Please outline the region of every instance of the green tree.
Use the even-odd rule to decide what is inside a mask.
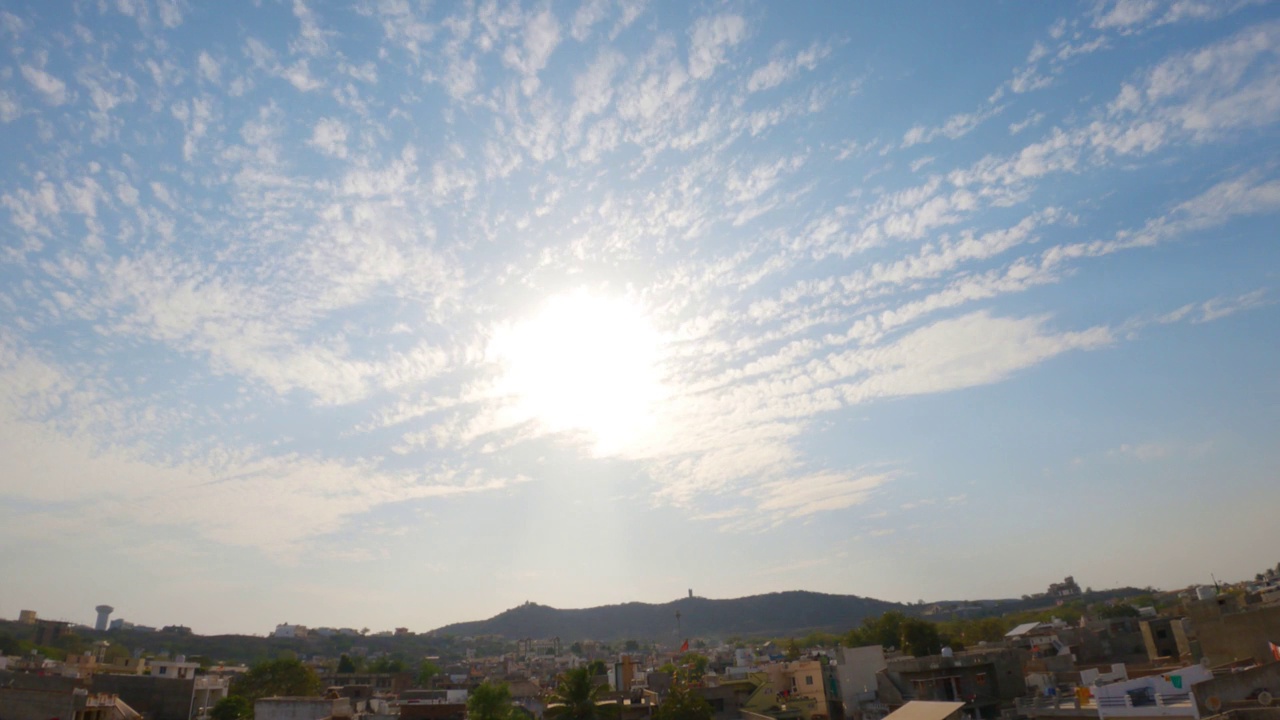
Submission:
[[[791,638],[788,643],[786,651],[786,659],[790,661],[798,660],[801,656],[801,649],[795,638]]]
[[[21,651],[21,643],[8,632],[0,632],[0,655],[18,655]]]
[[[683,683],[677,683],[672,688],[653,713],[654,720],[711,720],[713,711],[708,701],[688,685]]]
[[[1131,617],[1139,617],[1140,613],[1134,606],[1124,603],[1115,605],[1103,605],[1096,613],[1099,618],[1105,619],[1109,619]]]
[[[318,676],[313,670],[296,659],[281,658],[276,660],[259,663],[234,680],[231,688],[232,694],[238,695],[249,701],[275,696],[309,696],[318,695],[323,691],[323,686]]]
[[[676,680],[685,683],[696,683],[701,681],[710,662],[709,658],[698,653],[689,652],[682,656],[679,667],[673,675]]]
[[[384,656],[376,660],[369,666],[370,672],[377,673],[400,673],[405,671],[404,661],[398,657],[392,656]]]
[[[549,696],[549,706],[543,715],[551,720],[604,720],[613,718],[616,714],[616,707],[612,705],[602,706],[598,704],[609,691],[607,685],[597,685],[588,665],[567,671],[561,675],[555,688]]]
[[[509,688],[506,683],[491,683],[486,681],[471,691],[467,700],[467,720],[512,720],[512,702]]]
[[[430,686],[435,678],[442,672],[440,667],[431,660],[425,658],[419,666],[417,677],[417,683],[421,686]]]
[[[634,652],[639,650],[639,642],[633,639],[625,640],[624,647],[625,652]]]
[[[937,626],[933,623],[915,618],[907,618],[901,624],[901,650],[916,657],[922,657],[940,652],[942,643]]]
[[[253,709],[251,703],[243,697],[232,695],[220,699],[209,712],[211,720],[239,720],[253,716]]]
[[[593,677],[601,675],[607,674],[608,670],[603,660],[593,660],[586,666],[589,672]]]
[[[337,666],[337,673],[357,673],[356,664],[349,656],[344,653],[340,657]]]

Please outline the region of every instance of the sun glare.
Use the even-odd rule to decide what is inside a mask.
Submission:
[[[639,305],[620,298],[602,298],[581,290],[551,299],[536,316],[495,335],[492,352],[506,369],[500,385],[503,392],[517,398],[519,409],[551,432],[585,432],[593,436],[597,454],[614,452],[640,439],[653,422],[652,407],[661,390],[657,369],[658,336]]]

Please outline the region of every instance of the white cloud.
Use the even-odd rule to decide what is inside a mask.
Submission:
[[[347,127],[340,121],[334,118],[322,118],[314,127],[309,144],[321,152],[334,157],[341,158],[347,158],[347,148],[346,144],[348,133]]]
[[[0,122],[9,123],[21,116],[22,110],[21,106],[16,97],[8,91],[0,90]]]
[[[746,87],[748,92],[755,92],[775,87],[794,76],[801,70],[813,70],[817,64],[828,52],[827,48],[814,45],[792,57],[782,58],[775,58],[765,65],[756,69],[748,79]]]
[[[606,17],[608,6],[607,0],[583,0],[574,15],[571,28],[571,34],[574,39],[580,42],[585,41],[589,36],[592,28]]]
[[[51,105],[61,105],[67,102],[67,90],[64,82],[41,69],[28,65],[21,65],[21,71],[23,76],[43,97],[46,102]]]
[[[839,388],[846,401],[856,403],[876,398],[943,392],[993,383],[1021,370],[1071,350],[1091,350],[1110,345],[1115,339],[1106,327],[1096,327],[1076,332],[1054,333],[1045,331],[1046,318],[995,318],[984,312],[977,312],[954,319],[941,321],[915,331],[886,347],[833,360],[836,369],[847,368],[846,375],[862,371],[867,377]]]
[[[201,77],[205,80],[216,85],[220,82],[221,72],[220,64],[211,56],[206,51],[201,51],[198,57],[197,66]]]
[[[845,509],[866,503],[877,490],[893,478],[888,474],[877,474],[863,475],[839,473],[821,473],[797,478],[788,478],[764,484],[752,492],[759,498],[758,512],[773,520],[802,517],[818,513]]]
[[[539,87],[538,73],[544,68],[561,39],[559,22],[549,8],[545,8],[539,12],[530,14],[526,19],[521,35],[523,41],[521,48],[513,44],[507,47],[502,56],[503,62],[523,75],[521,87],[525,95],[532,95]]]
[[[1003,106],[994,106],[970,113],[955,114],[940,126],[932,128],[917,125],[908,130],[903,136],[902,147],[907,148],[919,144],[931,142],[940,136],[950,139],[957,139],[966,135],[974,130],[984,121],[998,114],[1003,110]]]
[[[741,42],[746,36],[747,30],[745,21],[741,16],[732,14],[721,14],[716,16],[699,18],[694,24],[690,39],[688,69],[689,75],[696,80],[707,79],[714,73],[717,67],[725,62],[727,49]]]

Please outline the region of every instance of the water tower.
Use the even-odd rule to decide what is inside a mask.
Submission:
[[[103,632],[107,630],[109,617],[114,610],[114,608],[108,605],[100,605],[95,608],[98,614],[94,629],[99,632]]]

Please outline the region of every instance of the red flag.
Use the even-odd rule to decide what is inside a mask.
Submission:
[[[680,652],[687,652],[689,649],[689,641],[686,639],[683,643],[680,648]],[[1273,643],[1273,653],[1277,652],[1275,645]]]
[[[1280,646],[1273,642],[1269,642],[1269,647],[1274,659],[1280,662]]]

